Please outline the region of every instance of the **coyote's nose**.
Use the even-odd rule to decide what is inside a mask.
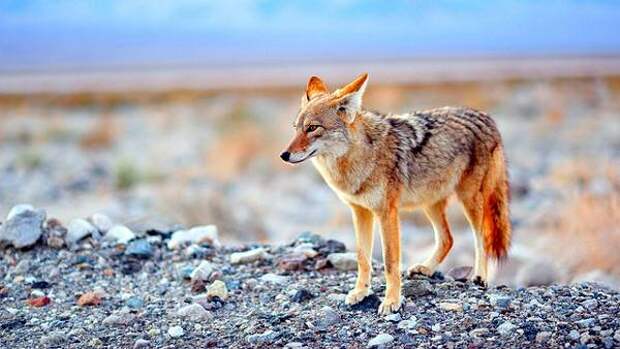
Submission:
[[[290,157],[290,152],[286,151],[280,154],[280,158],[285,161],[288,161]]]

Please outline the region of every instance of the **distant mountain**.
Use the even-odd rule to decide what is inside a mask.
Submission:
[[[43,0],[5,0],[0,3],[0,71],[97,69],[142,68],[287,62],[296,61],[310,62],[344,60],[350,61],[426,57],[591,55],[620,54],[620,1],[484,1],[480,0],[460,1],[273,1],[216,1],[182,0],[159,2],[139,0],[51,1]]]

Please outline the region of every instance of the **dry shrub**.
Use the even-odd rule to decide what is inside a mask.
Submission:
[[[105,148],[111,146],[114,142],[118,134],[118,128],[112,117],[112,116],[104,114],[98,120],[92,129],[88,133],[84,135],[80,141],[80,145],[84,148],[88,149]]]
[[[604,197],[595,196],[588,194],[582,194],[569,201],[558,213],[552,224],[548,227],[553,234],[555,243],[553,247],[572,272],[577,273],[598,269],[607,271],[620,277],[620,255],[617,250],[620,245],[620,195],[615,193]]]

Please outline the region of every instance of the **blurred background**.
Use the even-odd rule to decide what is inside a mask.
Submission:
[[[154,1],[138,0],[80,1],[7,0],[0,2],[0,217],[4,217],[15,203],[28,203],[48,209],[48,215],[67,221],[100,211],[125,224],[217,224],[223,241],[287,242],[303,231],[311,231],[355,245],[349,211],[326,186],[309,163],[294,167],[283,165],[277,157],[290,138],[300,96],[310,75],[320,75],[333,88],[366,71],[371,77],[365,100],[366,107],[395,113],[449,105],[465,105],[490,112],[497,121],[504,138],[512,178],[514,238],[512,256],[500,269],[495,282],[516,285],[595,280],[620,288],[620,40],[620,4],[614,1],[322,1]],[[432,230],[423,215],[403,215],[404,262],[422,261],[432,248]],[[443,268],[473,264],[472,235],[457,204],[449,211],[457,245]]]

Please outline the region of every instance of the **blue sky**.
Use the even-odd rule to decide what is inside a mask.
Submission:
[[[620,1],[526,1],[440,1],[350,1],[346,0],[284,1],[263,0],[211,1],[185,0],[160,1],[144,0],[2,0],[0,4],[0,71],[60,69],[102,69],[225,64],[245,64],[279,62],[389,59],[427,57],[566,55],[620,54]]]

